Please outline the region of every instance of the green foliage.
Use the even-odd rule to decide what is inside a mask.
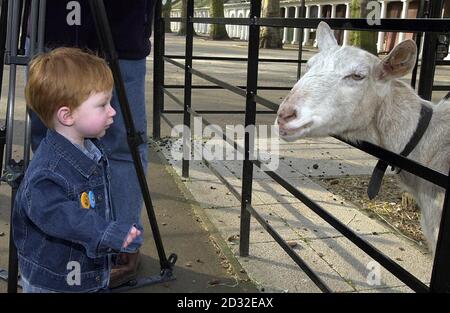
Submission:
[[[377,32],[359,31],[351,31],[349,39],[351,45],[359,47],[377,56],[377,45],[376,47],[377,39]],[[367,0],[352,0],[351,7],[351,18],[367,17],[367,13],[365,9],[367,4]]]

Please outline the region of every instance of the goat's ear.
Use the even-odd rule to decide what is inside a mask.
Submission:
[[[328,24],[324,22],[320,22],[317,28],[317,42],[319,50],[323,51],[333,47],[338,46],[333,30],[330,28]]]
[[[389,54],[389,55],[382,60],[380,62],[376,67],[375,72],[377,79],[381,79],[385,80],[402,77],[412,70],[414,68],[417,56],[417,50],[416,43],[412,40],[406,40],[397,45]]]

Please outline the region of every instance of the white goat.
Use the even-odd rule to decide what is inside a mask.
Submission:
[[[355,47],[338,45],[332,31],[326,23],[321,22],[317,29],[317,38],[319,53],[310,58],[307,64],[307,70],[280,105],[276,122],[280,130],[280,136],[287,141],[303,137],[315,137],[331,135],[338,135],[351,141],[363,140],[378,145],[399,154],[409,141],[417,126],[422,105],[432,108],[433,114],[428,128],[417,145],[408,157],[428,167],[447,175],[450,167],[450,101],[443,101],[436,106],[420,98],[410,86],[398,79],[411,71],[414,66],[417,55],[416,45],[411,39],[398,44],[386,58],[382,60],[367,52]],[[404,171],[398,175],[406,190],[413,195],[421,209],[421,225],[429,246],[434,256],[444,198],[444,189]]]

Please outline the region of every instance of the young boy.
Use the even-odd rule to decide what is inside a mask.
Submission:
[[[110,104],[113,85],[112,73],[104,60],[75,48],[59,48],[34,58],[29,67],[29,77],[25,92],[27,103],[48,128],[47,134],[34,155],[16,195],[13,217],[13,234],[19,257],[19,267],[23,283],[23,292],[96,292],[107,288],[111,269],[111,255],[124,249],[142,233],[134,225],[117,223],[111,200],[108,162],[98,142],[112,122],[116,113]]]

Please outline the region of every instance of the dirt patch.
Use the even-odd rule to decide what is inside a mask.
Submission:
[[[351,177],[327,178],[311,178],[317,183],[321,185],[329,191],[342,197],[347,201],[352,203],[363,210],[370,216],[374,216],[386,223],[391,227],[397,230],[405,236],[415,241],[420,245],[424,245],[425,241],[420,224],[420,212],[418,207],[414,204],[402,202],[402,192],[396,179],[391,176],[384,176],[382,186],[380,192],[374,200],[369,200],[367,193],[367,188],[370,176],[349,176]]]

